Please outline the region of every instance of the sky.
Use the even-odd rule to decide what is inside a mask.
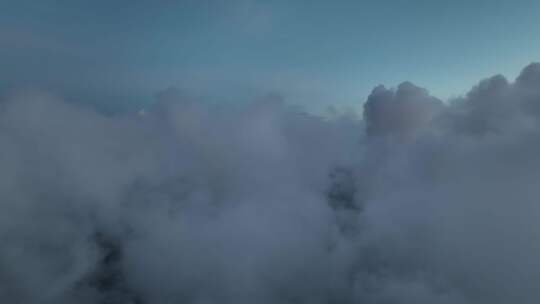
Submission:
[[[0,88],[4,90],[23,87],[46,88],[74,98],[124,105],[151,100],[157,91],[173,86],[189,94],[223,102],[233,102],[271,93],[280,94],[290,103],[303,105],[308,109],[322,109],[328,106],[357,106],[363,102],[373,86],[380,84],[395,86],[402,81],[408,80],[431,89],[433,94],[444,99],[461,94],[478,79],[501,73],[513,79],[523,66],[540,58],[540,28],[537,23],[538,1],[432,1],[420,0],[364,1],[260,1],[256,0],[112,1],[21,0],[11,1],[2,0],[0,4]]]

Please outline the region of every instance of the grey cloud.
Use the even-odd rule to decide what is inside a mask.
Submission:
[[[396,90],[387,89],[381,85],[376,87],[369,96],[364,106],[364,117],[366,121],[368,134],[375,135],[386,135],[393,134],[410,135],[430,122],[434,115],[436,115],[442,106],[442,102],[436,98],[429,95],[427,90],[418,87],[409,82],[404,82],[398,86]]]
[[[0,246],[0,301],[12,303],[405,303],[535,303],[540,296],[537,285],[540,274],[537,258],[540,253],[537,200],[540,172],[538,115],[534,110],[540,98],[538,65],[531,65],[512,83],[499,75],[480,82],[466,96],[447,105],[410,83],[403,83],[395,90],[377,87],[367,99],[364,123],[348,116],[322,118],[289,107],[275,96],[251,104],[222,107],[200,103],[173,89],[158,95],[158,102],[143,113],[123,113],[105,116],[79,104],[67,103],[42,93],[26,93],[0,102]]]

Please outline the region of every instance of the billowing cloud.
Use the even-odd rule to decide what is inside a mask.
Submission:
[[[387,135],[410,135],[422,128],[426,126],[442,107],[442,102],[436,98],[429,95],[427,90],[420,88],[409,82],[404,82],[398,86],[397,90],[390,90],[381,85],[374,88],[364,105],[364,115],[367,125],[367,133],[374,136]]]
[[[538,224],[540,184],[540,136],[538,104],[540,100],[540,69],[534,64],[526,67],[514,83],[499,75],[482,81],[465,96],[446,105],[411,83],[402,83],[397,89],[375,88],[365,104],[364,122],[347,116],[324,118],[289,108],[277,96],[247,105],[220,107],[185,99],[181,93],[172,89],[159,95],[157,104],[144,112],[107,115],[39,93],[27,93],[3,100],[0,109],[0,300],[11,303],[421,303],[535,303],[540,296],[537,286],[540,278],[540,228]]]

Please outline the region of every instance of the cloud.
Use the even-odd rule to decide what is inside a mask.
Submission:
[[[409,82],[404,82],[398,86],[397,90],[390,90],[381,85],[374,88],[364,105],[364,115],[367,125],[367,133],[371,135],[410,135],[428,124],[442,107],[442,102],[436,98],[429,95],[427,90],[420,88]]]
[[[192,101],[174,88],[157,95],[158,102],[143,114],[127,113],[105,116],[79,104],[65,102],[43,93],[25,93],[0,102],[0,248],[0,301],[14,303],[507,303],[535,303],[540,296],[537,285],[540,272],[537,258],[540,253],[537,198],[540,163],[540,148],[537,104],[540,100],[538,65],[532,64],[512,83],[500,75],[482,81],[465,96],[446,105],[421,88],[405,81],[397,89],[375,88],[365,104],[364,122],[346,115],[323,118],[290,108],[277,95],[249,104],[223,107]]]

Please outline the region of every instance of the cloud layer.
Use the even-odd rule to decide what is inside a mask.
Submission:
[[[347,116],[324,118],[291,109],[274,96],[248,105],[220,107],[194,102],[170,91],[158,96],[159,101],[144,113],[108,116],[40,93],[28,93],[7,98],[0,104],[0,303],[192,303],[196,304],[225,303],[533,303],[540,297],[540,228],[538,224],[540,183],[540,64],[530,64],[513,83],[498,75],[480,82],[467,95],[447,105],[407,81],[395,89],[376,87],[366,101],[363,122]]]

